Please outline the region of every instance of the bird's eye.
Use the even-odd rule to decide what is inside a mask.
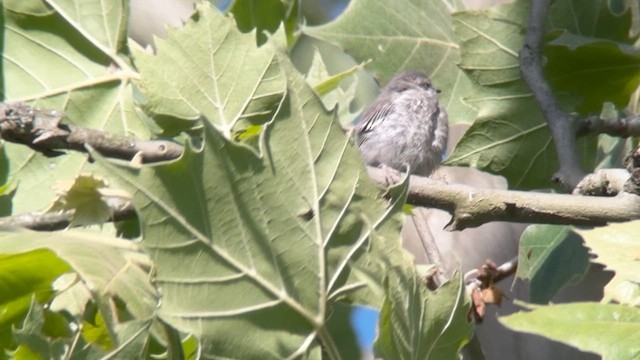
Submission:
[[[430,89],[432,86],[431,87],[431,83],[428,82],[424,82],[420,84],[420,88],[421,87],[426,90]]]

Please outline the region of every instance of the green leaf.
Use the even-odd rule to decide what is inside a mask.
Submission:
[[[594,170],[624,167],[623,166],[625,156],[633,150],[633,138],[622,138],[605,134],[598,134],[598,143],[597,156],[594,162]],[[600,119],[611,121],[617,119],[620,115],[614,104],[607,102],[604,103],[599,115]]]
[[[307,79],[318,95],[318,96],[322,97],[339,88],[339,85],[342,80],[354,74],[363,68],[366,64],[358,65],[337,74],[330,76],[325,68],[320,55],[317,49],[314,53],[313,62],[308,74]]]
[[[77,14],[71,14],[65,11],[70,10],[66,5],[46,16],[38,16],[9,12],[5,12],[3,62],[5,86],[2,95],[4,100],[30,100],[81,89],[94,84],[107,84],[131,77],[130,69],[116,53],[116,48],[109,48],[100,42],[101,35],[94,36],[83,27],[73,19]],[[98,12],[99,22],[93,20],[94,24],[100,23],[108,17]],[[84,3],[89,7],[100,4],[99,1],[92,0]],[[124,68],[110,67],[113,61]],[[121,2],[114,2],[114,8],[122,6]],[[109,29],[117,33],[119,29]],[[49,4],[56,5],[55,1]]]
[[[337,349],[339,352],[342,359],[362,359],[361,349],[359,347],[356,335],[354,328],[351,324],[351,318],[354,307],[339,303],[334,305],[330,314],[327,319],[326,328],[327,330],[335,340]]]
[[[528,17],[528,2],[520,2],[516,4],[503,5],[480,11],[467,11],[454,14],[454,30],[459,37],[462,57],[461,66],[478,86],[476,94],[466,99],[466,103],[479,109],[478,118],[465,134],[447,160],[448,164],[473,166],[507,177],[511,187],[520,188],[534,187],[542,182],[547,183],[552,171],[556,170],[555,155],[552,150],[550,136],[539,109],[528,88],[520,79],[518,53],[522,43]]]
[[[127,359],[143,359],[150,356],[147,352],[150,338],[150,334],[153,322],[149,320],[141,320],[137,319],[117,324],[115,331],[120,346],[109,353],[109,356],[116,358]]]
[[[47,301],[52,292],[51,284],[56,278],[69,270],[68,264],[62,261],[49,251],[41,250],[36,250],[21,254],[11,255],[7,255],[4,251],[0,257],[0,302],[5,303],[24,297],[31,298],[32,294],[39,293],[38,298],[43,301]],[[2,315],[7,315],[7,309],[4,309]]]
[[[94,315],[105,321],[97,321],[95,329],[101,337],[88,335],[87,340],[101,344],[104,350],[112,344],[114,349],[111,355],[135,353],[137,359],[143,353],[150,338],[150,325],[156,316],[159,295],[156,289],[150,282],[150,261],[132,242],[81,231],[67,231],[63,233],[40,233],[21,230],[0,232],[0,253],[7,254],[28,252],[27,254],[42,252],[62,263],[61,258],[77,273],[82,283],[83,288],[68,283],[60,290],[63,295],[54,299],[50,307],[56,311],[63,311],[75,317],[76,327],[81,325],[81,318],[87,314],[87,298],[78,290],[90,291],[92,298],[100,312]],[[105,354],[95,346],[84,346],[84,340],[68,355],[77,358],[91,358]],[[61,331],[60,325],[52,323],[57,318],[53,315],[48,318],[43,334],[47,336],[52,336]],[[42,272],[42,262],[31,261],[23,266],[22,273],[30,270]],[[132,324],[138,324],[135,331],[125,331],[129,322],[121,322],[132,317],[136,320]],[[84,329],[89,331],[86,335],[91,333],[91,327],[86,323]],[[62,338],[69,346],[71,338]],[[43,347],[42,341],[36,338],[38,346]],[[40,335],[40,330],[31,331]],[[37,350],[29,345],[30,350]],[[43,251],[38,249],[47,249],[51,251]],[[63,263],[68,271],[68,266]]]
[[[450,96],[440,96],[440,104],[445,107],[448,115],[450,124],[456,124],[460,123],[467,124],[471,124],[477,119],[478,111],[477,107],[468,101],[469,97],[477,91],[476,86],[474,83],[464,71],[460,70],[455,73],[452,78],[454,80]],[[439,90],[441,87],[439,84],[438,86]]]
[[[637,29],[633,30],[634,22],[639,20],[634,18],[633,1],[621,0],[592,0],[587,7],[582,0],[557,0],[552,3],[549,13],[548,24],[548,30],[563,29],[575,35],[586,37],[607,39],[632,44],[638,35]]]
[[[518,313],[508,316],[498,318],[502,324],[514,330],[535,334],[568,344],[584,351],[594,352],[601,355],[603,360],[626,360],[637,359],[640,354],[640,343],[637,336],[640,332],[640,308],[621,305],[590,303],[571,303],[573,304],[554,305],[539,307],[533,307],[531,311]]]
[[[353,0],[342,15],[332,22],[318,27],[307,27],[303,31],[309,35],[340,46],[358,62],[372,61],[367,67],[382,83],[388,82],[396,73],[407,70],[422,70],[431,78],[436,86],[443,91],[440,97],[450,113],[450,121],[453,123],[474,121],[475,111],[461,102],[461,98],[470,94],[469,83],[463,79],[464,75],[456,65],[460,59],[457,41],[454,35],[449,10],[442,1],[415,0],[381,1],[371,0]]]
[[[640,242],[637,235],[640,230],[640,221],[634,221],[625,223],[616,224],[590,229],[575,229],[584,239],[586,244],[597,256],[595,261],[605,265],[605,268],[615,272],[615,276],[606,286],[604,292],[604,301],[611,301],[634,306],[640,306]]]
[[[142,319],[148,319],[155,316],[157,303],[159,296],[155,287],[150,284],[149,273],[150,260],[139,250],[138,246],[129,241],[80,231],[66,231],[62,233],[41,233],[23,230],[5,231],[0,232],[0,254],[17,254],[42,249],[49,249],[76,271],[83,281],[89,288],[97,301],[115,296],[121,299],[126,305],[128,310],[136,317]],[[29,261],[22,271],[42,271],[38,262]]]
[[[455,359],[463,345],[471,339],[473,330],[471,323],[467,321],[469,304],[462,278],[458,272],[451,281],[432,292],[428,290],[414,269],[404,266],[395,266],[388,270],[386,279],[387,295],[381,311],[379,323],[379,334],[374,346],[376,356],[388,359]]]
[[[0,344],[7,347],[11,342],[11,327],[24,318],[34,297],[39,301],[45,302],[49,300],[53,294],[52,284],[56,278],[69,270],[69,266],[49,251],[43,250],[36,250],[21,254],[11,255],[0,255]]]
[[[183,348],[183,352],[185,359],[190,360],[194,360],[198,359],[198,344],[196,339],[192,336],[187,336],[182,342]]]
[[[514,3],[497,6],[481,11],[467,11],[454,14],[454,28],[461,41],[460,47],[462,55],[461,67],[467,72],[476,84],[473,95],[466,98],[464,102],[478,109],[478,118],[465,134],[447,160],[447,164],[461,166],[472,166],[507,177],[511,188],[529,189],[550,187],[549,180],[557,169],[557,158],[550,134],[539,106],[527,86],[520,77],[518,54],[525,34],[529,13],[529,1],[520,1]],[[592,159],[595,155],[595,140],[587,139],[579,142],[579,150],[583,155],[583,162],[593,167]]]
[[[2,52],[3,86],[0,95],[3,101],[19,101],[36,102],[39,107],[56,109],[66,114],[63,123],[105,130],[118,134],[148,137],[149,133],[141,113],[136,111],[133,103],[131,81],[138,76],[125,54],[123,29],[128,20],[124,1],[112,1],[101,11],[104,2],[97,0],[79,1],[47,1],[52,10],[36,16],[13,0],[6,5],[24,12],[5,11],[3,27],[4,40]],[[86,165],[86,156],[76,154],[55,158],[47,158],[22,145],[6,144],[5,149],[9,162],[8,168],[11,179],[19,179],[13,202],[13,213],[42,210],[52,203],[55,195],[52,190],[55,180],[71,179],[80,173]]]
[[[107,4],[101,1],[95,0],[86,1],[72,0],[50,0],[46,3],[63,17],[63,19],[75,28],[88,40],[102,52],[115,58],[116,54],[126,52],[128,17],[129,6],[128,1],[112,1]]]
[[[355,74],[363,68],[366,64],[356,65],[335,75],[331,76],[328,71],[318,49],[314,47],[312,64],[306,76],[306,80],[322,100],[325,108],[331,110],[337,108],[337,115],[341,124],[352,124],[359,114],[360,110],[352,111],[352,107],[356,95],[355,92],[358,85]],[[340,85],[346,79],[352,80],[348,88],[345,91]]]
[[[443,81],[447,64],[455,67],[455,63],[458,59],[457,46],[451,24],[451,18],[447,8],[439,1],[409,0],[386,2],[367,0],[353,0],[340,16],[332,22],[318,27],[308,27],[303,30],[308,34],[339,45],[360,62],[372,60],[369,69],[383,82],[387,82],[396,73],[403,70],[420,69],[427,71],[439,87]]]
[[[454,14],[453,21],[454,29],[461,41],[460,46],[462,57],[460,65],[470,76],[474,81],[483,86],[507,85],[516,82],[520,82],[520,72],[518,54],[523,42],[524,34],[528,21],[528,2],[518,2],[520,3],[499,6],[480,11],[467,11]],[[507,18],[510,22],[504,22]]]
[[[238,28],[243,32],[248,32],[256,28],[257,44],[259,45],[264,44],[267,40],[267,33],[274,34],[283,22],[287,38],[287,44],[292,45],[294,41],[294,32],[298,24],[299,0],[235,0],[230,9],[237,23]]]
[[[583,245],[582,238],[568,227],[556,225],[530,225],[522,234],[520,242],[518,266],[516,276],[522,279],[530,279],[530,301],[541,304],[549,302],[552,298],[564,285],[577,282],[586,273],[589,263],[589,253]]]
[[[37,16],[51,15],[53,12],[52,8],[46,4],[45,0],[7,0],[2,3],[5,10],[21,14]]]
[[[95,318],[90,321],[84,321],[82,325],[82,335],[85,340],[89,343],[97,345],[101,347],[104,351],[111,349],[113,345],[110,337],[110,333],[102,315],[98,312],[95,313]]]
[[[31,353],[29,357],[33,356],[43,359],[57,359],[62,358],[67,349],[62,339],[50,338],[43,333],[43,327],[45,324],[45,311],[42,306],[37,300],[33,299],[30,306],[29,311],[26,317],[20,327],[16,327],[13,332],[16,342],[21,346],[17,349],[18,354]],[[22,356],[15,356],[19,358]]]
[[[110,358],[133,359],[142,359],[149,358],[147,351],[148,344],[150,340],[149,336],[151,328],[152,321],[148,320],[132,320],[116,324],[112,332],[116,335],[116,339],[112,340],[109,326],[102,317],[100,312],[96,312],[95,318],[90,321],[84,321],[82,324],[82,338],[92,345],[94,352],[99,353],[100,357],[105,356]],[[80,359],[90,357],[81,352],[77,352],[73,355]],[[114,346],[114,342],[119,346]]]
[[[320,357],[319,342],[331,357],[338,358],[335,341],[323,327],[334,303],[343,300],[379,306],[381,299],[366,291],[367,282],[359,278],[354,268],[377,269],[378,283],[384,271],[380,260],[400,250],[401,196],[390,201],[380,198],[380,190],[370,183],[358,153],[335,120],[335,115],[326,111],[311,89],[283,55],[278,60],[288,79],[288,95],[261,140],[262,158],[247,146],[229,141],[209,123],[205,123],[205,143],[202,149],[187,148],[180,159],[163,165],[129,169],[101,161],[106,171],[119,178],[122,185],[133,194],[141,221],[144,237],[141,244],[152,254],[157,271],[156,282],[164,295],[159,310],[162,320],[182,332],[195,334],[203,353],[213,357],[250,358],[275,358],[303,356],[316,359]],[[374,242],[369,239],[374,228],[378,234]]]
[[[609,101],[614,103],[617,107],[622,108],[628,104],[631,95],[637,88],[640,83],[640,52],[633,46],[602,39],[597,39],[575,35],[565,32],[551,34],[555,39],[546,43],[544,53],[548,61],[545,67],[545,73],[555,90],[568,92],[582,97],[582,101],[576,109],[585,113],[600,111],[603,103]]]
[[[135,52],[135,61],[142,75],[141,87],[148,100],[145,109],[157,116],[172,117],[189,120],[197,120],[202,116],[228,138],[252,125],[261,125],[271,120],[286,91],[286,82],[275,58],[274,50],[269,46],[256,47],[254,35],[240,33],[233,20],[225,16],[205,2],[198,6],[197,14],[181,29],[168,29],[167,38],[156,40],[157,55],[150,55],[140,51]],[[159,124],[165,128],[176,124]]]
[[[76,318],[81,318],[85,311],[87,304],[91,299],[91,294],[89,290],[79,279],[78,275],[74,273],[68,273],[61,276],[57,279],[55,284],[58,291],[55,298],[49,303],[49,309],[56,312],[60,312],[64,311],[68,314]]]
[[[538,105],[522,84],[514,88],[506,89],[497,94],[484,93],[485,98],[468,99],[469,103],[477,104],[481,106],[478,118],[459,141],[454,150],[447,158],[446,164],[451,165],[476,167],[506,177],[511,188],[526,189],[548,187],[551,174],[557,170],[557,162],[551,137],[546,124],[541,121]],[[520,97],[516,102],[512,99]]]

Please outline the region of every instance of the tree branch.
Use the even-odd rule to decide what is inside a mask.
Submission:
[[[622,193],[615,197],[596,197],[503,190],[478,189],[463,185],[447,184],[419,176],[410,176],[407,203],[444,210],[452,214],[452,219],[445,229],[454,231],[477,226],[493,221],[506,221],[510,222],[600,226],[610,222],[623,222],[640,218],[640,197],[629,193]],[[378,184],[386,187],[388,176],[383,169],[368,167],[369,175]]]
[[[625,191],[626,189],[626,184],[630,181],[631,175],[626,169],[602,169],[590,174],[586,175],[580,183],[574,189],[573,194],[596,196],[614,196]]]
[[[573,189],[586,174],[581,167],[576,146],[576,119],[563,111],[555,99],[551,89],[544,77],[542,67],[542,43],[544,32],[544,26],[547,16],[548,8],[551,0],[533,0],[529,26],[525,38],[525,42],[519,54],[521,73],[524,80],[530,88],[544,115],[551,132],[555,145],[560,167],[553,177],[554,182],[558,183],[568,190]]]
[[[622,137],[624,138],[634,136],[636,137],[640,136],[640,116],[635,115],[624,117],[608,119],[604,119],[597,115],[589,116],[578,124],[577,135],[582,136],[589,134],[606,134],[611,136]]]
[[[22,227],[38,231],[49,231],[62,230],[68,228],[72,223],[75,212],[73,209],[59,212],[34,212],[4,217],[0,217],[0,227]],[[133,203],[118,196],[109,197],[105,196],[103,200],[105,204],[109,209],[110,216],[109,221],[113,222],[127,220],[135,218],[136,214]]]
[[[640,218],[640,197],[628,193],[629,184],[633,179],[637,182],[638,176],[633,177],[624,184],[623,174],[612,181],[612,177],[605,177],[604,184],[586,185],[588,189],[602,188],[606,194],[621,193],[615,197],[597,197],[564,195],[501,190],[483,190],[461,185],[449,185],[418,176],[411,176],[407,203],[415,205],[442,209],[452,214],[452,220],[447,226],[447,230],[460,230],[493,221],[503,221],[527,223],[567,224],[580,225],[604,225],[609,222],[621,222]],[[142,141],[113,135],[97,130],[76,128],[60,124],[62,115],[55,111],[41,111],[24,104],[0,104],[0,133],[4,139],[22,143],[45,153],[63,149],[86,151],[85,144],[89,144],[106,156],[129,159],[139,157],[145,162],[168,160],[180,157],[184,148],[170,141]],[[38,230],[54,230],[68,227],[73,216],[73,211],[59,213],[32,213],[8,217],[0,219],[0,226],[21,226]],[[107,204],[111,209],[111,221],[128,219],[135,216],[133,205],[129,204]],[[383,186],[388,186],[388,174],[377,168],[369,168],[369,174],[374,181]],[[639,150],[629,156],[627,164],[632,174],[640,173],[633,164],[640,163]],[[619,190],[623,183],[625,191]]]
[[[441,209],[452,214],[452,218],[446,229],[453,231],[479,226],[492,221],[597,226],[613,222],[620,222],[640,219],[640,196],[624,192],[614,197],[600,197],[485,189],[478,189],[464,185],[448,184],[418,176],[410,176],[407,203],[414,205]],[[71,223],[74,211],[52,213],[30,213],[0,218],[0,226],[18,226],[35,230],[50,231],[67,228]],[[135,218],[135,210],[132,203],[116,196],[112,201],[108,197],[104,200],[110,210],[111,216],[110,221],[119,221]],[[388,169],[384,170],[368,166],[369,175],[373,181],[384,187],[388,186]]]
[[[54,156],[61,155],[60,149],[68,149],[87,153],[87,144],[103,155],[108,157],[129,160],[138,159],[143,163],[174,159],[180,156],[183,150],[182,146],[171,141],[161,140],[142,141],[131,137],[118,136],[104,131],[67,125],[60,122],[64,115],[61,111],[53,110],[41,110],[24,103],[0,104],[0,137],[7,141],[26,145],[48,156]]]

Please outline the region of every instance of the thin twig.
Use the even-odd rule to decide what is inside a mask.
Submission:
[[[466,273],[464,277],[465,285],[467,294],[470,294],[472,305],[467,316],[471,320],[472,316],[478,322],[482,322],[484,318],[487,303],[493,303],[500,306],[503,296],[502,290],[495,284],[512,275],[517,271],[518,261],[518,256],[499,266],[490,261],[485,262],[483,265]]]
[[[21,227],[39,231],[52,231],[66,229],[71,225],[74,217],[74,210],[67,210],[52,213],[48,212],[35,212],[3,217],[0,218],[0,227]],[[121,197],[103,198],[105,205],[109,207],[110,218],[107,220],[113,222],[126,220],[135,218],[136,214],[132,201],[124,200]]]
[[[488,262],[479,268],[468,271],[464,276],[464,280],[466,284],[470,284],[476,282],[479,284],[483,284],[496,283],[516,273],[518,262],[518,258],[517,256],[499,266],[495,266],[495,264]],[[491,265],[493,266],[486,266]]]
[[[577,131],[577,136],[582,136],[590,134],[607,134],[611,136],[622,137],[624,138],[633,136],[637,137],[640,136],[640,116],[636,115],[625,117],[609,119],[604,119],[597,115],[587,117],[582,121],[579,122],[579,127]]]

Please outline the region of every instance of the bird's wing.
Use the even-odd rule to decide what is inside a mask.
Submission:
[[[357,145],[360,146],[365,139],[365,134],[374,130],[377,125],[388,115],[392,112],[394,107],[393,102],[388,100],[382,101],[378,99],[371,104],[356,127],[357,141]]]
[[[433,139],[431,146],[441,152],[446,150],[447,146],[449,127],[448,120],[448,116],[446,111],[441,105],[438,109],[438,113],[437,124],[434,130],[434,134]]]

